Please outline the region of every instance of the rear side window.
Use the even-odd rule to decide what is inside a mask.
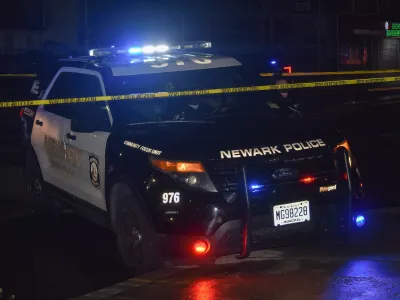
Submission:
[[[85,97],[102,96],[102,90],[99,78],[93,75],[67,72],[63,72],[58,76],[47,97],[47,99],[70,98]],[[78,103],[74,104],[66,104],[44,105],[45,110],[66,118],[71,119],[78,105],[83,111],[86,103]]]

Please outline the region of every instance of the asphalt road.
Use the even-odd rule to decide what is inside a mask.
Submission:
[[[234,260],[220,260],[221,265],[211,269],[197,268],[186,270],[167,269],[132,279],[137,274],[127,274],[116,266],[114,240],[108,232],[72,214],[67,214],[56,220],[34,218],[30,213],[30,209],[26,202],[25,192],[22,184],[18,158],[11,161],[3,158],[4,164],[0,169],[1,196],[0,207],[0,288],[10,290],[17,295],[17,299],[66,299],[83,295],[95,290],[111,287],[102,291],[102,296],[110,295],[114,292],[121,292],[119,299],[202,299],[206,300],[221,299],[393,299],[400,296],[400,243],[393,236],[400,228],[400,219],[397,212],[373,213],[364,234],[356,239],[354,245],[346,248],[330,245],[321,242],[275,249],[254,255],[256,261],[239,264]],[[349,112],[340,116],[334,113],[323,116],[324,120],[333,119],[345,129],[360,164],[368,194],[368,204],[371,208],[398,204],[398,186],[400,162],[396,155],[400,149],[400,125],[397,121],[400,105],[392,104]],[[114,287],[119,281],[124,283]]]
[[[100,299],[162,299],[208,300],[227,299],[225,300],[259,299],[281,300],[294,299],[398,299],[400,295],[400,242],[393,240],[393,231],[387,230],[388,226],[394,230],[400,227],[399,210],[391,211],[376,211],[367,215],[368,224],[363,231],[354,236],[352,243],[346,247],[321,241],[255,252],[243,263],[231,257],[225,257],[218,260],[216,266],[208,267],[195,267],[188,269],[166,269],[140,277],[131,279],[79,298],[79,300]]]

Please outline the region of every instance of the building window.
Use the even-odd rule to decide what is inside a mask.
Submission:
[[[7,53],[11,52],[14,48],[14,36],[11,34],[5,34],[3,38],[4,44],[4,52]]]
[[[46,9],[45,13],[45,17],[44,19],[45,23],[45,27],[50,27],[54,24],[53,23],[51,11],[50,9]]]
[[[293,39],[292,40],[293,34],[293,28],[292,19],[288,18],[278,18],[274,20],[274,44],[277,45],[286,45],[290,43]]]
[[[368,61],[368,51],[367,47],[363,47],[354,45],[356,46],[343,46],[341,47],[340,58],[340,64],[343,65],[366,65]]]
[[[295,11],[298,12],[309,12],[311,9],[311,0],[294,0]]]
[[[27,39],[27,46],[28,48],[32,48],[34,45],[34,40],[32,35],[30,34],[28,34]]]

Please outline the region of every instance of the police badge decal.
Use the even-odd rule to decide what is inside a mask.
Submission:
[[[91,154],[90,153],[89,158],[90,177],[92,185],[97,189],[101,188],[100,187],[100,182],[99,165],[99,161],[98,157],[93,154]]]

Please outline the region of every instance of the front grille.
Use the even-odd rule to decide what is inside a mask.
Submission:
[[[240,178],[240,170],[238,166],[233,166],[220,164],[216,164],[211,170],[210,175],[216,188],[220,192],[237,192]]]
[[[327,181],[334,181],[336,177],[334,161],[331,157],[319,156],[313,160],[309,159],[283,160],[274,163],[268,162],[251,162],[246,164],[247,178],[249,186],[253,185],[260,186],[260,191],[269,190],[269,187],[298,182],[299,176],[314,176]],[[229,161],[216,161],[208,167],[209,174],[216,188],[220,192],[238,192],[242,174],[240,163]],[[289,178],[273,178],[274,171],[284,168],[290,168],[297,171],[297,175]]]

